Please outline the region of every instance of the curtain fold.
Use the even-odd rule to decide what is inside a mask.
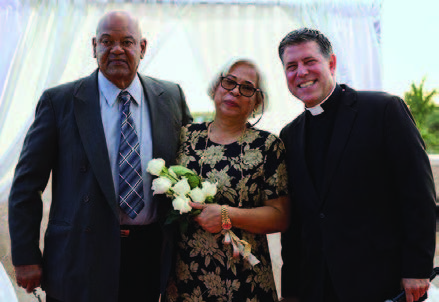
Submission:
[[[8,69],[8,73],[3,90],[0,107],[0,196],[7,196],[12,179],[12,173],[19,155],[24,136],[33,118],[34,109],[39,96],[44,89],[59,84],[71,51],[68,42],[74,40],[76,30],[83,16],[70,12],[67,7],[59,7],[56,11],[49,6],[40,6],[33,8],[18,5],[13,13],[16,23],[15,35],[20,38],[14,50],[14,55],[7,58],[8,62],[2,66],[2,71]],[[60,48],[58,43],[62,39],[67,47]],[[14,29],[9,23],[8,29]]]
[[[24,136],[33,118],[36,103],[44,89],[88,75],[96,68],[96,61],[92,56],[91,39],[94,35],[97,21],[104,12],[114,9],[128,10],[139,18],[143,35],[148,39],[147,54],[138,69],[141,73],[181,83],[192,112],[213,111],[213,104],[206,92],[211,79],[230,58],[243,57],[254,60],[265,76],[270,104],[258,127],[278,133],[281,127],[303,110],[303,106],[289,94],[276,48],[282,37],[295,28],[306,26],[319,28],[332,39],[338,60],[337,79],[359,89],[381,89],[380,18],[381,0],[361,0],[348,2],[323,0],[307,1],[303,0],[285,1],[207,1],[144,1],[72,0],[68,1],[46,0],[4,0],[0,6],[0,28],[2,52],[0,65],[0,203],[7,199],[12,176]]]

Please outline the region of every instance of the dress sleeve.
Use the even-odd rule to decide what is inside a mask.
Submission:
[[[285,160],[285,148],[283,142],[279,138],[272,134],[270,134],[265,144],[266,147],[264,157],[264,176],[265,180],[264,185],[264,192],[268,199],[272,199],[280,197],[288,194],[287,183],[287,176]]]

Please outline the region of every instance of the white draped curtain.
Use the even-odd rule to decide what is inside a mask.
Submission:
[[[183,86],[191,112],[208,112],[213,110],[213,105],[206,92],[210,79],[230,58],[243,57],[252,59],[258,64],[266,78],[269,105],[258,127],[278,133],[282,126],[303,110],[302,104],[289,94],[277,52],[278,43],[289,31],[302,26],[319,28],[332,40],[338,60],[337,79],[356,88],[374,90],[381,88],[381,73],[379,35],[380,1],[342,1],[316,0],[272,1],[202,0],[110,1],[106,0],[34,1],[3,0],[0,6],[0,47],[2,54],[0,58],[0,202],[6,200],[14,170],[25,134],[33,118],[36,102],[44,89],[88,75],[96,68],[96,61],[92,58],[91,41],[99,18],[106,10],[121,9],[130,11],[140,19],[143,34],[148,40],[147,54],[139,68],[141,73],[178,82]]]

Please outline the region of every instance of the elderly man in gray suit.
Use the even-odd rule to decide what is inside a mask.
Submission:
[[[163,158],[169,165],[174,163],[179,140],[180,127],[192,121],[182,90],[178,85],[137,74],[138,66],[146,51],[147,41],[142,37],[138,21],[126,12],[113,11],[104,15],[98,24],[96,36],[92,41],[94,55],[100,68],[89,76],[45,91],[37,105],[35,119],[27,134],[17,166],[9,200],[9,222],[13,263],[15,267],[17,283],[29,292],[40,285],[46,291],[47,301],[158,301],[160,293],[160,282],[165,285],[170,265],[167,236],[161,223],[166,204],[150,193],[151,178],[146,171],[146,163],[153,158]],[[42,207],[41,193],[45,188],[52,172],[52,199],[43,252],[39,248]]]

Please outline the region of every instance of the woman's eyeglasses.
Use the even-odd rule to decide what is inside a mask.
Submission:
[[[239,84],[235,81],[227,77],[221,77],[221,79],[220,83],[223,88],[227,90],[231,91],[237,86],[239,86],[239,90],[240,94],[246,97],[251,97],[258,91],[263,92],[259,89],[258,89],[251,85],[247,84]]]

